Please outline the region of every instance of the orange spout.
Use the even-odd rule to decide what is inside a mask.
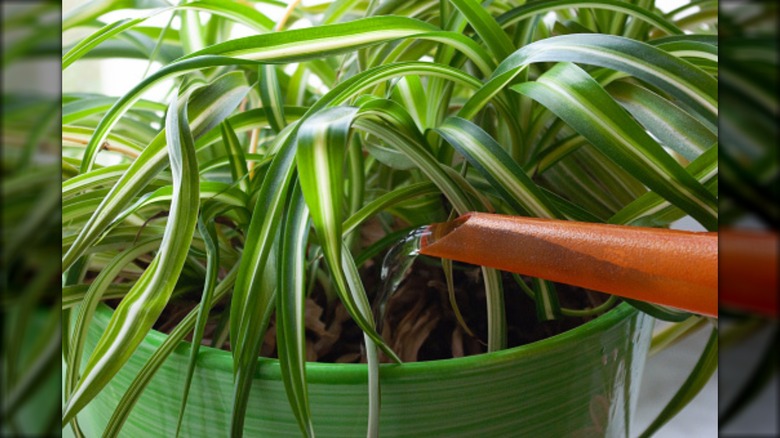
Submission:
[[[628,298],[668,306],[711,317],[718,316],[718,232],[697,232],[587,223],[480,213],[469,213],[451,222],[431,225],[430,232],[422,238],[420,254],[480,265],[582,287]]]

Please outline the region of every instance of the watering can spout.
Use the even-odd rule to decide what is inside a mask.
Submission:
[[[480,213],[469,213],[450,222],[431,225],[421,242],[420,254],[480,265],[582,287],[628,298],[667,306],[711,317],[718,316],[718,232],[698,232],[566,221]]]

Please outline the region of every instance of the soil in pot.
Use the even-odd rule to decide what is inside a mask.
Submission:
[[[398,290],[388,302],[382,333],[383,337],[404,362],[427,361],[486,353],[487,323],[486,302],[480,267],[456,263],[454,271],[455,297],[467,328],[459,324],[449,299],[445,277],[437,260],[421,256],[412,266]],[[361,330],[351,319],[341,303],[334,299],[330,300],[322,285],[318,283],[306,303],[307,361],[346,363],[364,363],[366,359],[362,348],[363,338]],[[566,317],[549,321],[538,321],[534,301],[523,291],[510,274],[502,274],[508,325],[508,348],[524,345],[559,334],[585,323],[595,317]],[[556,284],[561,307],[576,309],[593,308],[603,303],[608,295],[562,284]],[[167,332],[199,302],[198,291],[174,299],[165,310],[155,326],[158,331]],[[216,345],[228,351],[230,346],[223,332],[224,324],[220,322],[221,315],[228,311],[229,302],[225,301],[217,304],[212,311],[203,341],[204,345],[214,346],[214,338],[221,339]],[[380,265],[368,262],[362,271],[367,292],[377,291],[381,288]],[[273,318],[260,353],[264,357],[277,358],[275,324]]]

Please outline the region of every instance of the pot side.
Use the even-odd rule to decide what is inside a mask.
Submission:
[[[382,398],[380,433],[381,437],[610,437],[629,436],[643,369],[652,331],[652,319],[624,303],[596,319],[564,333],[530,344],[498,352],[462,358],[397,365],[384,363],[381,368]],[[308,387],[315,433],[320,437],[365,437],[367,412],[367,367],[360,364],[308,363],[307,368]],[[229,436],[233,384],[230,352],[201,347],[182,429],[182,437],[216,437]],[[182,343],[166,361],[144,392],[124,426],[121,437],[165,437],[174,436],[191,344]],[[250,397],[244,435],[250,437],[300,437],[300,432],[287,399],[278,361],[261,357]],[[77,416],[85,436],[100,436],[120,398],[145,362],[165,338],[165,334],[152,330],[128,363],[99,396]],[[85,352],[91,352],[109,320],[112,310],[101,304],[90,327]]]

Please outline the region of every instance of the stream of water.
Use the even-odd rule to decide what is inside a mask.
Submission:
[[[388,251],[383,261],[381,269],[381,288],[374,301],[373,307],[377,324],[377,331],[381,333],[385,315],[387,303],[397,291],[398,287],[405,277],[407,272],[420,252],[421,242],[422,237],[429,233],[429,226],[424,226],[411,231],[410,233],[397,243]]]

